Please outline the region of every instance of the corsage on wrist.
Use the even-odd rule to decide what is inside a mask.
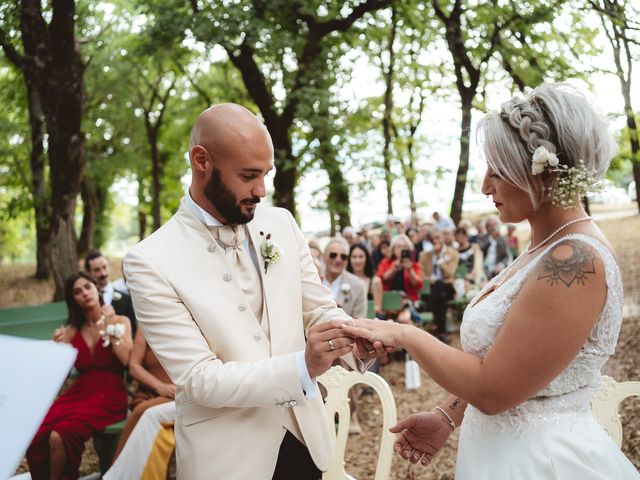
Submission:
[[[112,324],[108,324],[104,330],[100,330],[100,334],[102,338],[104,347],[108,346],[111,342],[111,337],[115,338],[114,345],[120,345],[120,340],[124,335],[126,331],[125,325],[122,323],[114,323]]]

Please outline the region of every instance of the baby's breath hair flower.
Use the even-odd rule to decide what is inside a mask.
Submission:
[[[557,172],[558,178],[555,185],[551,190],[551,197],[553,205],[569,209],[574,208],[578,206],[582,197],[589,193],[598,193],[602,191],[605,186],[604,181],[598,180],[597,171],[587,169],[581,158],[576,166],[569,167],[565,165],[559,165],[552,171]]]

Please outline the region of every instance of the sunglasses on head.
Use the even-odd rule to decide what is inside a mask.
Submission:
[[[336,252],[330,252],[329,254],[329,258],[333,260],[334,259],[336,259],[339,255],[341,259],[341,260],[345,261],[348,259],[348,255],[343,253],[344,254],[339,254]]]

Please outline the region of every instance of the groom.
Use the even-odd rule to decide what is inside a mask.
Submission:
[[[257,205],[266,194],[264,178],[273,167],[273,146],[267,130],[249,110],[235,104],[221,104],[205,110],[194,125],[190,138],[191,186],[177,213],[157,231],[133,248],[125,257],[124,268],[141,328],[148,342],[177,388],[175,429],[178,475],[180,479],[318,479],[329,465],[332,448],[332,436],[315,378],[325,372],[339,356],[363,372],[367,366],[350,355],[352,350],[364,361],[373,356],[363,344],[346,337],[339,325],[349,317],[334,303],[330,291],[322,286],[304,237],[288,210]]]

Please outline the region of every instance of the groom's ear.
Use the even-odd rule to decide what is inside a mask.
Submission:
[[[205,148],[199,145],[196,145],[191,148],[190,155],[192,166],[195,173],[199,173],[203,174],[207,172],[206,171],[208,156],[207,152]]]

